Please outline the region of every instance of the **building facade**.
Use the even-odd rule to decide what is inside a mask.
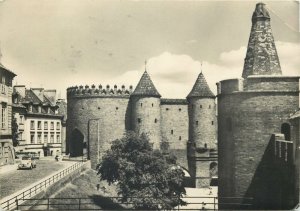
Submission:
[[[298,202],[294,189],[297,185],[296,176],[299,166],[295,160],[299,151],[299,135],[291,136],[291,123],[290,116],[299,109],[299,77],[289,76],[283,76],[272,33],[269,13],[263,3],[258,3],[252,17],[252,26],[243,71],[242,78],[225,80],[218,83],[218,140],[219,166],[219,196],[220,208],[239,209],[290,209]],[[248,204],[247,199],[252,199],[250,207],[234,207],[234,204]],[[222,203],[230,203],[225,199],[232,198],[231,205],[222,205]]]
[[[62,140],[64,140],[63,123],[63,116],[58,111],[59,107],[56,103],[56,90],[45,90],[42,88],[34,88],[28,89],[23,85],[14,86],[13,98],[13,117],[18,129],[17,134],[19,145],[15,148],[17,152],[28,152],[37,153],[40,157],[61,155],[62,151]]]
[[[182,167],[189,171],[190,175],[194,180],[194,186],[199,187],[209,186],[212,175],[210,165],[214,161],[214,168],[217,160],[216,145],[217,147],[216,130],[217,123],[216,116],[216,112],[215,97],[210,90],[202,73],[198,77],[193,89],[187,99],[167,99],[161,98],[161,96],[155,87],[147,71],[145,71],[135,89],[131,86],[127,90],[123,85],[120,90],[116,85],[112,88],[109,86],[104,87],[87,86],[71,87],[67,89],[67,102],[68,100],[67,113],[68,117],[67,124],[67,146],[71,156],[82,156],[86,147],[88,155],[94,169],[105,152],[110,146],[111,142],[123,136],[126,131],[133,131],[138,134],[144,133],[148,135],[149,139],[152,144],[154,149],[167,149],[169,153],[176,155],[178,161]],[[190,146],[194,150],[188,150]]]
[[[6,68],[0,63],[0,166],[8,164],[13,164],[14,162],[14,153],[12,139],[12,130],[11,126],[12,116],[12,81],[16,74]]]

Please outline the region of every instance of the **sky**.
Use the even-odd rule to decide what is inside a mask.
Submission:
[[[241,77],[251,26],[251,17],[255,7],[256,1],[144,1],[62,0],[28,0],[24,1],[14,0],[0,0],[0,47],[2,56],[0,60],[3,65],[17,74],[13,84],[24,85],[28,88],[42,87],[46,89],[57,89],[60,98],[66,98],[66,87],[81,85],[97,85],[131,85],[135,87],[145,68],[145,60],[147,60],[147,69],[156,87],[163,98],[185,98],[192,88],[198,74],[202,70],[213,92],[216,93],[216,82],[224,79]],[[272,30],[284,75],[300,75],[300,66],[299,1],[264,1],[270,13]]]

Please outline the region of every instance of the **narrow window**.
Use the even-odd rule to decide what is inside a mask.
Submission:
[[[205,148],[207,148],[207,144],[205,142],[204,147]]]
[[[33,145],[35,142],[35,134],[34,133],[30,133],[30,140]]]
[[[173,134],[173,130],[171,130],[171,134]]]
[[[202,108],[202,105],[200,105],[200,108]]]
[[[179,136],[179,140],[181,140],[181,136]]]
[[[48,130],[48,122],[46,120],[44,123],[44,130]]]
[[[56,125],[56,130],[60,130],[60,122],[57,122]]]
[[[212,121],[211,124],[214,125],[214,121]]]
[[[141,102],[140,106],[142,107],[143,105]]]
[[[157,119],[155,118],[154,122],[157,123]]]
[[[211,105],[209,105],[209,109],[211,109]]]
[[[168,109],[170,108],[166,108],[166,111],[170,110]]]
[[[54,122],[51,122],[50,125],[50,129],[53,130],[54,130]]]
[[[116,107],[116,110],[118,110],[118,107]]]
[[[41,122],[42,121],[38,121],[38,130],[41,130],[42,129]]]
[[[34,121],[31,121],[30,124],[30,129],[33,130],[35,129],[35,126]]]
[[[137,119],[138,123],[141,123],[141,118],[139,118]]]
[[[181,111],[181,108],[179,108],[179,111]]]
[[[196,121],[196,125],[198,125],[198,121]]]
[[[100,107],[98,107],[98,110],[100,110]]]
[[[152,104],[152,108],[154,106],[153,102]]]

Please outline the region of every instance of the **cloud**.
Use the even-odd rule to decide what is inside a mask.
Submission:
[[[147,65],[147,69],[157,89],[164,98],[185,98],[193,86],[197,77],[201,70],[201,63],[188,55],[180,54],[182,55],[174,54],[168,52],[164,52],[156,57],[149,58]],[[232,78],[239,78],[242,74],[244,58],[246,54],[246,46],[243,46],[238,49],[221,53],[218,61],[214,64],[204,61],[202,66],[203,72],[210,87],[213,92],[216,93],[216,83],[222,80]],[[282,42],[276,42],[277,49],[281,63],[282,70],[284,75],[299,75],[300,59],[299,61],[300,51],[300,45],[296,43]],[[132,71],[128,71],[122,75],[107,82],[112,82],[116,83],[124,81],[129,82],[135,86],[142,75],[142,71],[134,70]],[[140,70],[145,68],[140,66]]]

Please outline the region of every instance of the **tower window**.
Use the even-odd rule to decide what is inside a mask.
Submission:
[[[181,108],[179,108],[179,111],[181,111]]]
[[[153,102],[152,104],[152,108],[154,106]]]
[[[116,107],[116,110],[118,110],[118,107]]]
[[[171,134],[173,134],[173,130],[171,130]]]
[[[179,140],[181,140],[181,136],[179,136]]]
[[[196,125],[198,125],[198,121],[196,121]]]
[[[205,148],[207,148],[207,144],[205,142],[204,147]]]
[[[137,119],[138,123],[141,123],[141,118],[139,118]]]
[[[211,107],[211,105],[209,105],[209,110]]]
[[[100,107],[98,107],[98,110],[100,110]]]
[[[154,122],[157,123],[157,119],[155,119]]]
[[[212,121],[211,124],[214,125],[214,121]]]
[[[141,103],[140,105],[142,108],[143,104],[143,103]]]
[[[200,105],[200,108],[202,108],[202,105]]]
[[[166,108],[166,111],[170,110],[168,109],[170,108]]]

